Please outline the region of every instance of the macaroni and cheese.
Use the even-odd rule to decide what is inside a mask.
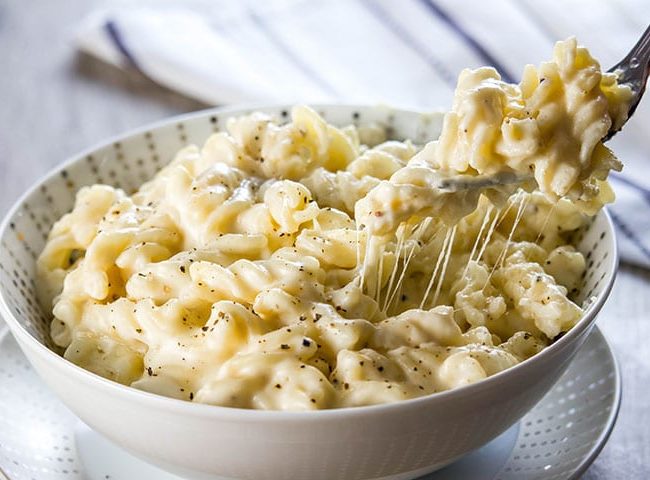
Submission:
[[[373,128],[370,136],[351,126],[338,129],[306,106],[295,107],[287,124],[260,112],[228,120],[227,130],[210,136],[202,147],[189,146],[133,195],[105,184],[81,188],[73,209],[54,225],[38,263],[43,295],[53,305],[52,338],[70,361],[102,376],[139,389],[181,399],[217,405],[258,409],[305,410],[367,405],[412,398],[473,383],[519,363],[543,349],[580,319],[583,310],[570,298],[580,287],[586,259],[571,244],[571,239],[598,205],[611,199],[606,180],[608,170],[621,166],[601,141],[611,122],[622,122],[627,93],[611,75],[603,74],[587,51],[571,40],[557,44],[554,61],[525,71],[521,86],[504,84],[492,68],[462,72],[452,111],[446,115],[441,140],[423,146],[387,139],[383,129]],[[431,187],[440,172],[474,176],[507,172],[532,172],[538,189],[499,188],[450,192]]]

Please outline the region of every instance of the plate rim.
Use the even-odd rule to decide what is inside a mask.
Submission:
[[[600,454],[608,442],[617,422],[621,407],[623,391],[623,380],[621,367],[614,350],[612,346],[597,324],[588,335],[593,335],[600,336],[609,353],[614,370],[614,396],[612,400],[612,409],[609,414],[605,423],[605,428],[601,432],[593,446],[584,457],[583,461],[579,463],[574,472],[569,479],[574,480],[579,479],[588,469],[594,462]]]
[[[579,463],[575,466],[573,471],[567,478],[567,480],[576,480],[581,478],[598,457],[606,445],[616,425],[622,404],[623,386],[621,367],[613,347],[598,325],[594,324],[585,341],[576,354],[571,360],[566,368],[565,372],[570,369],[577,355],[585,348],[588,341],[590,341],[592,336],[595,337],[596,341],[604,345],[609,356],[614,374],[612,391],[613,395],[610,404],[612,407],[606,419],[603,423],[604,427],[594,442],[593,446],[583,455]],[[522,435],[523,429],[519,429],[515,445],[511,451],[508,458],[494,478],[498,479],[504,474],[505,470],[510,464],[517,445],[523,441]],[[547,395],[546,395],[516,423],[522,424],[526,417],[534,408],[543,403]],[[549,391],[550,392],[561,381],[561,377]]]

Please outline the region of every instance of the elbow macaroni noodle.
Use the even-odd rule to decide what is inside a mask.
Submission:
[[[305,106],[294,107],[290,123],[283,125],[261,112],[229,120],[226,131],[212,135],[201,149],[190,145],[132,196],[107,185],[95,185],[79,190],[74,209],[55,224],[38,262],[44,302],[53,302],[52,337],[71,361],[95,373],[133,387],[172,397],[217,405],[259,409],[308,410],[393,402],[470,384],[508,368],[536,354],[578,321],[583,310],[571,300],[585,269],[585,258],[571,246],[571,235],[583,226],[588,213],[610,197],[605,174],[620,165],[600,141],[612,122],[621,122],[627,94],[611,75],[602,73],[587,51],[571,40],[557,44],[554,61],[525,71],[521,86],[504,84],[492,68],[462,72],[452,111],[446,115],[441,139],[423,147],[386,139],[384,130],[374,127],[364,134],[353,127],[335,128]],[[442,192],[428,182],[442,171],[476,175],[533,170],[539,191]]]

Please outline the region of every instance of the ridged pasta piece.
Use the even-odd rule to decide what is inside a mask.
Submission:
[[[106,185],[94,185],[81,188],[77,194],[73,210],[64,216],[54,224],[48,236],[47,242],[37,262],[39,296],[43,305],[49,308],[55,296],[61,292],[65,276],[74,268],[96,236],[102,219],[115,203],[125,198],[125,192]]]

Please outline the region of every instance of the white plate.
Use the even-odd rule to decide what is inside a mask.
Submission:
[[[598,329],[594,328],[588,340],[560,380],[535,408],[516,425],[485,446],[444,469],[424,477],[428,480],[457,479],[556,479],[576,478],[591,464],[606,442],[615,422],[620,404],[621,386],[619,370],[610,347]],[[57,400],[36,375],[11,336],[6,334],[4,325],[0,325],[0,480],[4,474],[11,480],[129,480],[135,479],[182,480],[139,460],[109,442],[85,426]]]

